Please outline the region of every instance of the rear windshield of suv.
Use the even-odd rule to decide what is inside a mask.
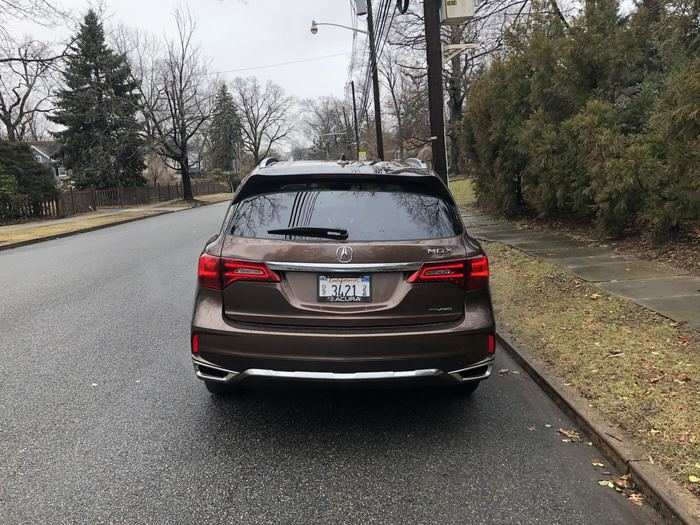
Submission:
[[[272,230],[282,230],[292,228],[322,228],[346,230],[348,241],[393,241],[424,240],[451,237],[461,233],[461,226],[454,205],[440,195],[423,190],[392,184],[363,183],[343,184],[316,183],[312,184],[290,184],[266,193],[258,194],[244,199],[235,205],[230,222],[230,233],[236,236],[265,239],[312,240],[299,234],[268,233]],[[333,240],[313,237],[313,241]]]

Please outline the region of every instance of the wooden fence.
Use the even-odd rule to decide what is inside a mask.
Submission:
[[[182,183],[163,185],[101,189],[70,190],[61,192],[57,195],[45,199],[33,200],[24,195],[13,196],[8,199],[0,200],[0,223],[11,222],[33,218],[42,219],[63,218],[104,208],[144,205],[183,198]],[[192,181],[193,196],[230,192],[232,187],[223,183],[211,181]]]

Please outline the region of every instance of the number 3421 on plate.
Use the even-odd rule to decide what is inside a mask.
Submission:
[[[371,281],[369,275],[357,277],[331,277],[320,274],[318,284],[318,296],[320,301],[327,302],[369,302],[371,299]]]

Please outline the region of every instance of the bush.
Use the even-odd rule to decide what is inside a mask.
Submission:
[[[472,103],[468,106],[463,137],[463,144],[469,158],[465,163],[474,177],[476,190],[479,203],[486,207],[500,211],[506,214],[516,214],[519,210],[518,188],[521,174],[526,164],[526,159],[521,149],[517,134],[522,124],[522,114],[521,107],[526,104],[527,85],[524,79],[519,83],[517,77],[521,72],[504,62],[496,61],[492,67],[489,75],[483,78],[474,86]]]
[[[35,160],[28,145],[24,143],[17,143],[0,141],[0,202],[5,203],[3,215],[6,216],[11,213],[8,207],[9,203],[14,201],[18,195],[26,195],[29,199],[30,205],[35,206],[41,201],[57,194],[54,182],[54,178],[50,171]]]
[[[606,234],[620,235],[635,229],[662,239],[674,236],[686,225],[696,224],[700,216],[700,51],[700,19],[697,12],[675,0],[662,4],[663,8],[652,13],[641,5],[627,18],[620,18],[615,0],[588,3],[567,28],[534,2],[535,14],[527,25],[515,28],[506,40],[506,49],[468,89],[466,112],[461,130],[464,155],[461,162],[474,178],[479,205],[509,215],[519,212],[523,206],[544,217],[567,217],[591,222]]]
[[[697,58],[668,76],[650,119],[648,132],[643,136],[638,151],[630,152],[630,156],[644,155],[646,162],[642,175],[644,187],[645,204],[641,217],[643,223],[658,237],[677,234],[683,222],[700,220],[700,74],[700,58]]]

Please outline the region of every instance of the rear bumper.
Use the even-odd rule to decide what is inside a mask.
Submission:
[[[333,372],[292,371],[252,368],[241,371],[232,371],[216,365],[200,357],[193,356],[193,365],[198,378],[204,380],[227,384],[234,384],[242,382],[250,378],[261,378],[306,381],[334,383],[367,383],[430,379],[438,379],[458,384],[462,383],[480,381],[488,378],[492,372],[494,358],[490,357],[482,361],[464,369],[449,371],[434,368],[430,369],[341,373]]]
[[[486,379],[491,373],[493,353],[489,353],[489,337],[495,333],[494,321],[487,295],[483,301],[470,301],[465,307],[465,315],[461,320],[451,323],[417,326],[402,326],[379,328],[282,327],[273,325],[250,325],[231,321],[222,316],[222,305],[217,295],[200,292],[193,315],[192,333],[198,335],[198,353],[193,355],[196,370],[200,378],[215,381],[214,376],[225,382],[241,381],[248,377],[265,377],[340,382],[347,381],[399,380],[432,377],[464,381],[476,381]]]

